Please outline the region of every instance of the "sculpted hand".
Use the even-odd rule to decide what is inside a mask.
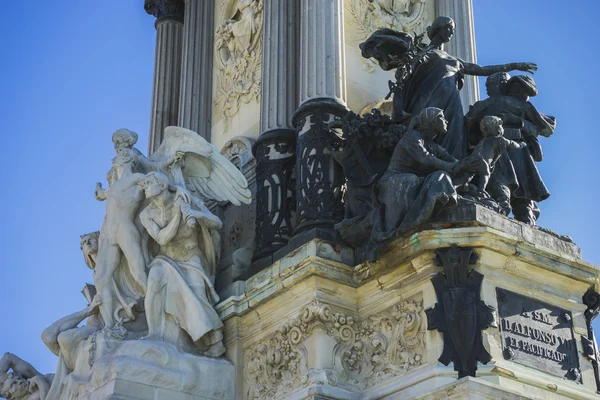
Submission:
[[[179,186],[176,186],[176,199],[180,199],[183,200],[184,203],[190,203],[191,199],[191,197],[187,189],[183,188]]]
[[[190,206],[189,204],[186,204],[182,206],[182,211],[184,219],[194,218],[194,212]]]
[[[95,199],[101,201],[99,200],[103,200],[102,199],[99,193],[103,190],[102,186],[103,185],[99,182],[96,183],[95,194]]]
[[[537,64],[529,62],[522,62],[524,63],[519,63],[517,70],[527,72],[532,74],[536,71],[538,70]]]
[[[30,393],[34,393],[37,391],[39,394],[41,399],[45,399],[50,387],[49,386],[47,381],[40,375],[36,375],[28,380],[28,389]]]
[[[483,165],[486,162],[481,158],[479,158],[475,156],[468,156],[459,162],[461,171],[466,171],[474,173],[477,172],[482,169]]]
[[[99,310],[98,309],[102,303],[102,300],[100,296],[98,295],[96,295],[92,300],[92,301],[88,307],[89,308],[91,312],[95,313]]]
[[[179,163],[183,161],[184,159],[185,153],[180,151],[177,151],[174,156],[174,163]]]
[[[38,375],[28,379],[28,388],[29,392],[33,393],[34,392],[37,390],[39,383],[39,379],[41,379],[41,376]]]

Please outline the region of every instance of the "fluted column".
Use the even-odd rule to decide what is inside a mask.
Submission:
[[[181,84],[180,89],[178,125],[193,130],[210,142],[211,137],[213,56],[215,0],[185,0],[185,15],[183,29],[183,43]]]
[[[256,172],[257,176],[257,214],[255,259],[267,257],[287,244],[292,234],[295,206],[294,202],[293,173],[295,164],[296,136],[292,123],[292,116],[298,105],[296,56],[298,39],[299,5],[298,1],[265,0],[263,15],[263,43],[260,135],[252,150],[257,160]]]
[[[339,140],[335,133],[328,125],[337,116],[343,115],[348,111],[345,105],[346,93],[343,18],[343,0],[301,0],[300,80],[299,89],[300,106],[294,115],[293,122],[297,132],[296,197],[297,226],[294,231],[294,242],[298,245],[313,238],[336,240],[337,236],[333,226],[343,218],[342,189],[344,178],[342,169],[334,160],[331,153],[339,147]]]
[[[301,0],[301,30],[300,53],[301,76],[300,83],[300,101],[301,105],[312,99],[327,98],[332,99],[344,105],[346,101],[346,87],[345,64],[343,20],[343,0]]]
[[[449,16],[456,22],[456,30],[452,38],[449,43],[445,44],[447,53],[456,56],[465,61],[476,63],[476,49],[474,29],[473,7],[472,0],[436,0],[436,16]],[[476,76],[465,76],[465,83],[461,93],[461,98],[464,110],[468,110],[468,106],[473,104],[479,100],[479,83]]]
[[[183,21],[184,7],[182,0],[145,0],[144,5],[146,12],[157,18],[155,25],[157,32],[155,56],[155,66],[150,130],[149,155],[158,148],[163,138],[163,132],[165,127],[178,124],[179,96],[180,91]]]

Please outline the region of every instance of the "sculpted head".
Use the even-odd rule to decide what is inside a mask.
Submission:
[[[438,37],[441,43],[447,43],[451,38],[455,30],[456,26],[454,21],[451,17],[440,16],[436,18],[431,26],[427,27],[427,34],[430,40],[432,40],[437,37]]]
[[[30,395],[29,388],[27,381],[17,374],[12,373],[8,373],[0,377],[0,397],[5,398],[9,400],[17,400],[26,399]]]
[[[419,115],[418,120],[418,127],[419,131],[424,137],[428,139],[432,139],[436,136],[445,134],[447,130],[447,121],[444,116],[443,110],[435,107],[428,107],[423,110]]]
[[[123,172],[126,168],[130,168],[133,171],[137,165],[138,159],[133,149],[122,148],[112,160],[112,168],[117,177],[120,178]]]
[[[98,246],[99,232],[98,231],[90,233],[83,235],[81,235],[80,246],[84,256],[84,260],[87,266],[91,269],[95,269],[96,263],[96,255],[98,251]]]
[[[134,132],[127,129],[119,129],[114,133],[112,137],[112,141],[114,145],[115,150],[122,148],[129,148],[133,147],[136,143],[138,139],[138,135]]]
[[[403,56],[413,45],[413,40],[411,36],[403,32],[398,32],[387,28],[383,28],[376,31],[364,42],[359,45],[361,52],[363,58],[372,58],[378,61],[381,68],[386,71],[398,67],[394,60]]]
[[[527,75],[518,75],[509,79],[506,86],[508,95],[527,99],[536,96],[538,92],[534,79]]]
[[[503,72],[499,72],[491,75],[486,79],[486,91],[489,97],[505,94],[506,89],[506,85],[510,78],[510,74]]]
[[[159,195],[168,188],[169,184],[169,179],[166,175],[158,171],[154,171],[147,174],[145,179],[142,184],[145,194],[147,198],[153,198]]]
[[[480,125],[480,129],[483,137],[489,137],[502,136],[504,132],[503,129],[503,122],[501,118],[494,116],[485,116],[481,121]]]

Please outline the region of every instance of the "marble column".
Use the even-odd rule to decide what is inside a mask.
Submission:
[[[295,208],[294,197],[294,178],[293,173],[295,164],[296,136],[292,123],[292,116],[298,105],[296,56],[298,48],[299,3],[290,1],[265,0],[263,15],[263,43],[260,135],[252,150],[257,160],[256,172],[257,176],[257,205],[256,246],[254,258],[259,259],[269,256],[287,244],[292,234]]]
[[[436,16],[447,16],[453,18],[456,24],[456,30],[452,39],[445,46],[445,50],[449,53],[469,62],[476,63],[476,49],[474,29],[473,7],[472,0],[436,0]],[[465,76],[465,83],[461,93],[461,98],[465,112],[467,111],[469,106],[479,100],[479,82],[476,76]]]
[[[300,245],[313,238],[319,238],[327,240],[338,240],[333,226],[343,218],[342,187],[344,183],[344,176],[341,167],[333,158],[331,153],[339,148],[339,140],[335,133],[328,125],[335,117],[345,115],[347,108],[345,104],[346,91],[343,16],[343,0],[301,0],[301,20],[299,96],[301,105],[296,111],[293,118],[297,136],[296,192],[297,224],[294,231],[293,246]]]
[[[211,137],[213,57],[214,45],[214,24],[215,0],[184,0],[185,6],[183,33],[183,46],[178,125],[193,130],[210,142]]]
[[[151,116],[149,148],[149,155],[158,148],[163,138],[163,132],[165,127],[178,124],[179,99],[181,75],[182,41],[184,6],[182,0],[145,0],[144,7],[147,13],[156,17],[155,27],[157,31],[153,93]]]

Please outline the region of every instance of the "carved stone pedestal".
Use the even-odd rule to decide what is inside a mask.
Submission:
[[[102,400],[106,399],[131,400],[182,400],[233,399],[235,391],[234,368],[229,361],[222,359],[214,359],[181,352],[174,346],[166,342],[138,340],[128,340],[121,342],[115,346],[104,340],[102,335],[98,335],[96,340],[90,349],[81,347],[76,357],[84,359],[110,348],[109,352],[93,362],[88,374],[80,375],[81,371],[77,369],[63,379],[62,390],[56,394],[59,399]],[[57,377],[61,374],[60,359]]]
[[[384,249],[377,261],[352,267],[347,264],[352,255],[349,249],[318,239],[312,240],[246,280],[231,297],[225,299],[216,307],[225,324],[227,356],[236,366],[237,399],[536,399],[597,398],[593,362],[594,346],[589,343],[586,318],[597,312],[590,299],[583,302],[582,297],[600,276],[600,268],[582,261],[577,247],[564,238],[508,219],[475,205],[463,204],[419,232],[397,240]]]

